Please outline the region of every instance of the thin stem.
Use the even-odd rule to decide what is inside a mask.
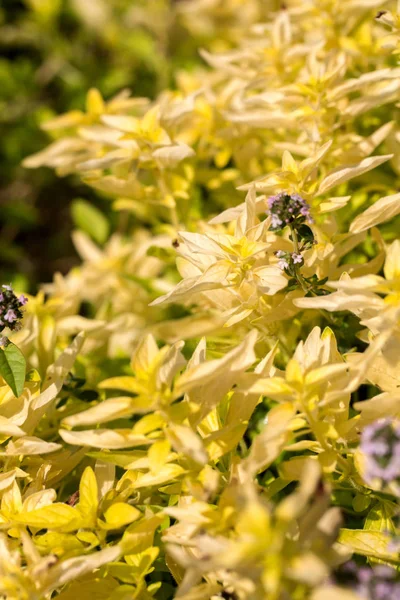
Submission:
[[[312,286],[307,284],[300,272],[298,265],[294,265],[295,273],[295,277],[301,287],[306,293],[311,293],[313,296],[317,295],[313,289]],[[300,254],[299,242],[296,229],[291,224],[289,225],[293,242],[294,248],[296,254]],[[335,319],[326,311],[319,309],[318,312],[329,322],[333,325],[335,324]]]
[[[298,265],[294,265],[295,277],[298,282],[304,291],[307,293],[310,291],[311,287],[306,282],[300,272]],[[299,242],[296,229],[295,229],[292,224],[289,225],[294,246],[295,253],[300,255]]]

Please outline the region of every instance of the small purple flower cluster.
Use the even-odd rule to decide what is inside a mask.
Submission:
[[[305,222],[309,223],[313,223],[310,212],[310,207],[308,204],[300,195],[296,194],[291,195],[285,192],[282,192],[274,196],[271,196],[268,200],[268,213],[271,217],[271,230],[278,230],[296,221],[296,224],[301,224]]]
[[[282,270],[290,269],[294,265],[302,265],[304,261],[302,255],[299,253],[295,253],[285,252],[280,250],[275,253],[279,259],[278,263],[278,267]]]
[[[11,330],[18,330],[20,326],[20,322],[23,316],[22,307],[25,306],[28,300],[25,296],[21,295],[18,298],[13,291],[11,285],[2,285],[0,293],[0,331],[7,327]]]
[[[365,566],[359,567],[354,561],[350,561],[340,568],[339,584],[344,579],[343,583],[347,586],[350,585],[356,593],[366,600],[398,600],[400,597],[400,583],[399,576],[396,570],[388,566],[383,565],[379,565],[372,568]]]
[[[358,570],[358,585],[356,590],[359,595],[369,600],[398,600],[400,597],[400,581],[396,580],[397,574],[395,570],[387,566],[380,565],[372,569],[367,567],[363,567]]]
[[[379,479],[383,482],[388,483],[400,480],[400,424],[394,422],[390,417],[378,420],[365,428],[362,434],[360,448],[366,458],[366,481],[371,481],[375,479]]]

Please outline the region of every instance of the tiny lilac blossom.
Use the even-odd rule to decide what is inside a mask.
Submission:
[[[292,253],[292,259],[294,264],[299,264],[303,263],[303,258],[301,254],[297,253]]]
[[[9,309],[6,314],[5,313],[4,319],[10,323],[14,322],[17,318],[17,316],[14,310],[10,309]]]
[[[388,566],[380,565],[372,569],[368,567],[363,567],[359,569],[358,578],[359,583],[356,588],[357,593],[369,600],[397,600],[400,596],[400,582],[396,580],[396,571]]]
[[[375,479],[379,479],[385,483],[389,483],[394,482],[400,479],[400,424],[394,422],[393,419],[386,418],[378,420],[365,428],[362,434],[360,448],[366,458],[366,468],[365,479],[370,482]]]
[[[289,266],[288,262],[284,259],[282,259],[278,261],[278,267],[282,270],[284,270],[289,267]]]
[[[385,565],[379,565],[372,568],[365,566],[360,567],[353,561],[349,561],[337,571],[338,583],[346,584],[365,600],[398,600],[400,597],[400,582],[396,570]]]

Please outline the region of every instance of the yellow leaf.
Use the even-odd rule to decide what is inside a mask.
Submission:
[[[308,461],[313,460],[308,456],[300,456],[286,461],[279,465],[279,474],[283,480],[297,481],[301,480],[303,474]],[[317,460],[317,457],[314,459]]]
[[[260,379],[254,383],[247,392],[267,396],[279,400],[285,400],[292,399],[295,395],[295,391],[282,377],[273,377],[266,379]]]
[[[50,315],[46,315],[43,319],[41,324],[40,333],[38,339],[38,353],[40,372],[43,374],[54,359],[54,353],[56,338],[56,326],[55,319]]]
[[[384,272],[386,280],[395,280],[400,279],[400,240],[396,239],[391,245],[387,247],[386,252],[386,258],[384,266]],[[400,193],[399,196],[399,200],[398,204],[400,213]]]
[[[101,551],[90,554],[71,558],[63,561],[59,561],[46,575],[45,586],[43,593],[48,592],[56,588],[60,588],[69,582],[83,576],[86,573],[92,572],[105,564],[116,561],[121,556],[122,550],[120,545],[106,547]]]
[[[145,551],[149,547],[153,546],[154,534],[156,529],[163,520],[164,516],[160,514],[156,515],[152,515],[128,527],[123,536],[121,543],[124,555],[128,555]]]
[[[376,167],[390,159],[394,155],[386,155],[382,156],[369,157],[356,164],[340,167],[325,177],[321,183],[317,193],[319,195],[323,194],[332,188],[342,183],[360,175]]]
[[[131,361],[131,366],[137,377],[143,377],[150,371],[157,357],[159,352],[157,344],[153,336],[151,335],[146,335],[138,344]]]
[[[289,152],[285,150],[282,157],[282,171],[286,171],[291,172],[296,175],[297,175],[298,171],[298,167],[296,162],[290,152]]]
[[[99,389],[113,389],[120,390],[131,393],[138,394],[142,393],[146,391],[146,387],[141,383],[133,377],[129,376],[120,376],[107,379],[98,384]]]
[[[53,529],[65,532],[76,530],[84,525],[81,515],[75,508],[63,503],[54,503],[54,504],[28,512],[22,513],[14,516],[14,520],[22,524],[40,529],[45,528],[51,530]]]
[[[173,480],[181,475],[185,472],[183,468],[176,464],[167,464],[154,475],[150,472],[139,477],[134,484],[135,489],[151,486],[158,486],[166,483]]]
[[[123,396],[106,400],[84,411],[70,416],[63,420],[63,425],[70,427],[99,424],[127,416],[131,415],[133,411],[132,408],[136,399],[128,396]]]
[[[56,493],[54,489],[51,488],[31,494],[25,498],[22,508],[22,512],[30,512],[38,509],[52,504],[56,498]]]
[[[148,452],[148,456],[150,467],[151,473],[155,474],[164,466],[167,460],[171,448],[169,440],[165,439],[157,441],[150,447]]]
[[[349,370],[349,366],[343,362],[338,364],[331,364],[322,366],[311,371],[306,375],[305,382],[307,386],[311,386],[325,384],[335,380],[337,382],[340,375],[345,373]]]
[[[150,445],[152,441],[143,436],[133,434],[130,429],[98,429],[82,431],[68,431],[63,429],[59,432],[62,439],[68,444],[110,449],[115,449],[132,447],[140,445]]]
[[[109,600],[112,596],[112,592],[118,588],[119,584],[117,580],[109,577],[96,576],[96,573],[85,579],[80,578],[76,581],[73,581],[67,588],[57,595],[57,600],[95,600]]]
[[[371,558],[375,558],[398,563],[398,554],[395,549],[390,549],[391,536],[380,531],[374,531],[341,529],[339,535],[338,541],[342,544],[350,549],[357,554]]]
[[[172,445],[175,451],[186,455],[193,459],[196,463],[205,464],[207,461],[207,454],[204,448],[201,438],[189,427],[171,423],[167,430],[167,434]]]
[[[262,431],[254,440],[249,455],[243,462],[243,467],[245,471],[255,474],[267,468],[279,455],[284,448],[289,438],[290,433],[288,425],[295,414],[295,410],[289,402],[275,407],[269,411],[267,423]]]
[[[291,384],[301,384],[303,380],[303,376],[301,368],[297,360],[292,359],[288,362],[285,374],[287,382]]]
[[[382,198],[376,202],[365,211],[355,218],[350,227],[350,232],[354,234],[361,232],[367,229],[389,220],[396,216],[400,213],[400,193]]]
[[[394,503],[387,500],[381,500],[370,509],[364,524],[364,529],[371,531],[380,531],[384,533],[388,533],[395,534],[396,529],[393,520],[397,514],[398,508],[397,504]]]
[[[79,501],[78,508],[86,517],[90,517],[93,521],[96,518],[98,505],[98,489],[96,477],[91,467],[87,467],[82,475],[79,487]]]
[[[88,91],[86,102],[86,109],[89,114],[95,115],[99,115],[105,111],[105,105],[102,97],[100,93],[97,89],[93,88]]]
[[[107,529],[114,529],[122,527],[131,523],[141,517],[141,512],[134,507],[126,503],[118,502],[109,507],[105,512],[104,516],[106,523],[100,522],[101,527]]]
[[[160,429],[165,425],[165,421],[162,416],[158,413],[154,413],[145,416],[135,423],[133,427],[132,432],[137,435],[144,435],[158,429]]]

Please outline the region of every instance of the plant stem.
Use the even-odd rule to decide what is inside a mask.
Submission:
[[[306,282],[300,272],[298,265],[294,265],[295,277],[302,289],[307,293],[310,291],[310,286]],[[299,242],[296,229],[295,229],[292,224],[289,225],[294,246],[295,253],[300,255]]]
[[[295,273],[295,277],[301,287],[306,293],[310,293],[315,296],[316,294],[313,289],[312,286],[307,284],[300,272],[298,265],[294,265]],[[294,246],[295,253],[300,254],[299,242],[296,229],[291,224],[289,225]],[[329,322],[333,325],[335,324],[335,319],[326,311],[319,309],[320,314]]]

